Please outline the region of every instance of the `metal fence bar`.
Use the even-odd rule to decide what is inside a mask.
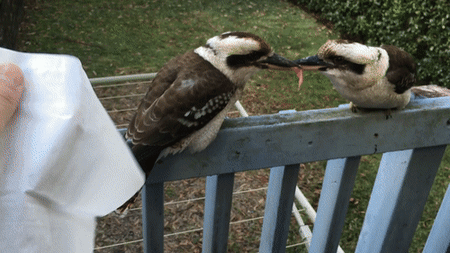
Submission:
[[[145,225],[143,226],[144,252],[149,253],[159,253],[164,252],[164,187],[164,183],[150,184],[147,182],[144,186],[142,192],[143,203],[142,214],[142,221]]]
[[[312,233],[307,224],[306,226],[300,214],[300,212],[296,206],[295,203],[293,206],[292,213],[297,221],[300,227],[299,230],[300,235],[304,241],[301,243],[304,244],[308,251],[309,251],[312,235]],[[288,248],[289,248],[289,246],[285,247]]]
[[[297,164],[281,167],[271,168],[265,210],[264,219],[262,229],[261,239],[259,252],[262,253],[280,252],[285,252],[286,248],[286,244],[290,221],[294,196],[295,188],[297,181],[300,165]]]
[[[440,146],[393,152],[383,154],[363,225],[355,252],[363,253],[402,252],[408,252],[410,244],[420,218],[427,198],[444,153],[446,148],[445,144],[444,146]]]
[[[117,76],[113,76],[97,78],[93,78],[89,79],[92,85],[107,83],[121,82],[132,81],[143,80],[147,80],[151,79],[155,77],[157,73],[149,73],[147,74],[141,74],[129,75]]]
[[[108,83],[103,85],[96,85],[91,88],[95,89],[99,89],[112,88],[124,87],[129,86],[136,86],[144,84],[148,84],[149,82],[149,80],[145,81],[129,82],[125,83],[109,84]]]
[[[142,94],[135,94],[123,95],[111,96],[107,97],[103,97],[99,98],[100,101],[116,99],[127,98],[140,97],[145,95],[145,93],[140,93]]]
[[[307,199],[303,194],[301,190],[297,186],[295,190],[295,198],[299,201],[300,205],[304,208],[304,212],[306,213],[308,217],[312,222],[313,223],[315,223],[317,213],[316,215],[316,213],[314,209],[311,205]]]
[[[353,188],[361,156],[348,157],[350,158],[328,160],[319,203],[316,221],[314,225],[313,234],[311,245],[311,252],[319,253],[336,252],[339,246],[339,243],[343,228],[349,201]]]
[[[223,253],[227,252],[227,247],[230,218],[233,191],[234,177],[234,173],[216,175],[207,177],[206,182],[205,205],[203,228],[203,247],[202,252],[207,253]]]
[[[433,226],[424,248],[423,253],[445,253],[450,252],[450,191],[450,187],[448,187],[440,208],[436,218],[435,218]]]

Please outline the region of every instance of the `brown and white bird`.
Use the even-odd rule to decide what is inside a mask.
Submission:
[[[253,74],[262,69],[271,69],[288,70],[296,64],[274,53],[268,43],[259,37],[248,32],[227,32],[209,39],[206,44],[171,60],[158,72],[130,123],[125,137],[131,140],[133,153],[148,177],[155,163],[159,158],[188,149],[192,153],[202,151],[214,140],[228,111],[241,96],[243,92],[245,84]],[[117,210],[121,212],[126,209],[130,202],[130,200]]]
[[[330,79],[334,87],[342,96],[351,102],[351,110],[356,112],[356,108],[379,109],[387,109],[389,115],[391,109],[402,109],[409,103],[411,95],[410,90],[416,80],[416,65],[412,57],[405,51],[393,45],[384,45],[380,47],[373,47],[343,40],[330,40],[321,46],[317,55],[293,61],[301,65],[304,70],[318,70]]]

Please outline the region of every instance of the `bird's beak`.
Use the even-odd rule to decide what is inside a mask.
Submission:
[[[258,62],[259,63],[265,68],[281,70],[289,70],[293,67],[298,67],[298,64],[297,64],[292,61],[280,56],[280,55],[274,53],[273,55],[263,60]]]
[[[317,70],[324,71],[328,68],[333,67],[333,65],[324,61],[316,55],[312,56],[311,56],[293,61],[296,65],[304,70]]]

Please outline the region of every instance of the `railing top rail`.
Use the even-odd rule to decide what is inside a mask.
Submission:
[[[227,119],[224,124],[215,141],[205,150],[196,154],[191,154],[186,151],[180,154],[162,159],[154,168],[148,183],[155,183],[197,177],[293,164],[370,154],[399,150],[450,144],[450,98],[419,99],[413,100],[406,109],[392,112],[392,117],[387,119],[383,112],[376,111],[353,114],[346,105],[336,108],[306,111],[287,114],[281,114],[257,116],[247,118]]]

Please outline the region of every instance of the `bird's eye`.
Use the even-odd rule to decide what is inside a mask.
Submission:
[[[346,61],[342,56],[338,56],[334,58],[333,61],[335,64],[341,64],[346,62]]]

